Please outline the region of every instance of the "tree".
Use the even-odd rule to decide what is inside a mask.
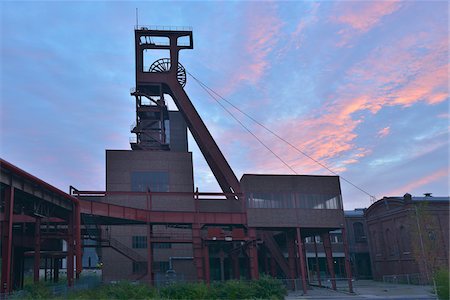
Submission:
[[[420,271],[424,273],[426,282],[434,281],[434,274],[440,269],[447,268],[444,253],[445,249],[439,226],[438,216],[432,214],[428,206],[428,202],[420,202],[417,204],[412,204],[413,208],[411,213],[409,226],[410,230],[411,244],[412,255],[418,264]]]

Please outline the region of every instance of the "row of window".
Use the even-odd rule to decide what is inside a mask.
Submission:
[[[135,192],[146,192],[149,190],[155,192],[169,192],[169,176],[168,172],[131,172],[131,190]]]
[[[132,262],[132,273],[135,274],[142,274],[146,272],[147,270],[147,262]],[[169,262],[167,261],[154,261],[152,265],[153,270],[157,272],[166,272],[169,268]]]
[[[342,209],[342,204],[341,195],[334,196],[332,195],[303,194],[299,193],[250,193],[247,197],[247,208],[286,208],[309,209]]]
[[[132,248],[137,249],[146,249],[147,247],[147,236],[132,236]],[[152,248],[155,249],[170,249],[172,245],[171,243],[152,243]]]

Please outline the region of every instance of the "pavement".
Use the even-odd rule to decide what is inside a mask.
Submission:
[[[374,281],[372,280],[353,281],[354,293],[349,293],[347,285],[338,284],[338,290],[336,291],[326,288],[314,286],[310,286],[306,295],[304,295],[302,291],[291,291],[285,298],[285,300],[316,299],[350,299],[352,300],[379,299],[416,300],[437,299],[436,295],[433,292],[432,286],[425,286],[401,284],[394,284]]]

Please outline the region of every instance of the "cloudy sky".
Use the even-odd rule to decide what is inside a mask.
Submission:
[[[182,50],[180,60],[187,70],[228,100],[300,149],[375,197],[402,195],[407,192],[419,196],[426,192],[442,196],[449,195],[449,5],[447,1],[431,1],[220,2],[1,2],[1,97],[0,110],[1,126],[0,157],[66,191],[70,184],[80,189],[105,190],[105,149],[129,149],[130,125],[134,119],[134,103],[129,91],[134,84],[134,27],[136,23],[135,9],[139,7],[139,24],[154,25],[193,26],[194,50]],[[185,89],[238,177],[245,173],[293,174],[290,170],[250,135],[202,90],[191,77]],[[299,174],[331,174],[231,108],[234,114]],[[194,154],[195,185],[202,191],[219,191],[218,186],[192,139],[189,147]],[[370,206],[370,196],[341,180],[345,209]]]

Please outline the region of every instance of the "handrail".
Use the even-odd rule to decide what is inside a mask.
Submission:
[[[136,25],[135,28],[137,30],[153,30],[172,31],[191,31],[194,29],[190,26],[174,26],[154,25]]]

